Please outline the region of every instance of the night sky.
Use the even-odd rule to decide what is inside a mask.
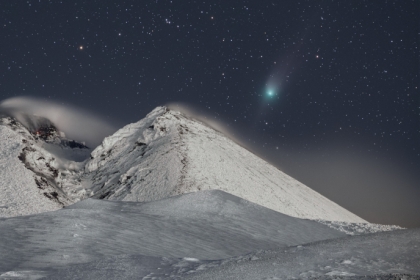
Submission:
[[[224,124],[246,147],[312,188],[371,222],[396,224],[404,226],[420,226],[420,193],[419,20],[420,2],[415,0],[382,1],[225,1],[158,0],[152,1],[64,1],[31,0],[27,1],[1,1],[0,86],[0,100],[20,96],[28,96],[81,107],[99,114],[108,121],[119,126],[139,120],[157,106],[175,102],[184,104]]]

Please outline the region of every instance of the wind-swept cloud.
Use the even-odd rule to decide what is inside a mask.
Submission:
[[[103,138],[111,134],[116,131],[116,127],[100,118],[100,117],[92,113],[73,106],[66,105],[62,105],[56,102],[29,97],[16,97],[3,100],[0,104],[0,112],[14,117],[24,124],[27,128],[33,129],[37,124],[37,117],[42,117],[49,120],[61,131],[65,133],[67,138],[73,139],[82,142],[86,142],[87,145],[93,148],[100,144]]]

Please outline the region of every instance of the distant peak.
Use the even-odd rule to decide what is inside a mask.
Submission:
[[[56,130],[57,130],[56,126],[48,119],[44,117],[38,116],[34,114],[30,114],[22,112],[16,112],[3,109],[0,108],[0,117],[3,118],[9,118],[12,122],[16,123],[17,122],[19,123],[27,129],[32,132],[35,132],[41,128],[52,127]]]
[[[47,118],[29,114],[25,114],[21,113],[16,116],[8,116],[7,114],[1,117],[8,119],[8,121],[4,121],[1,123],[11,126],[20,126],[28,131],[35,139],[39,139],[49,143],[58,143],[66,147],[84,149],[88,148],[84,143],[80,143],[73,140],[67,139],[64,133],[60,131],[54,123]]]
[[[168,107],[164,106],[158,106],[149,113],[148,116],[160,114],[166,113],[166,112],[170,111]]]

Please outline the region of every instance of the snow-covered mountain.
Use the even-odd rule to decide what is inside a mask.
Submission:
[[[370,224],[290,177],[213,129],[178,112],[159,107],[138,122],[128,125],[107,138],[93,151],[83,144],[68,139],[48,120],[33,116],[24,124],[11,117],[0,117],[0,279],[285,279],[289,278],[340,279],[420,279],[420,230],[402,230],[398,227]]]
[[[82,144],[69,140],[47,119],[32,116],[23,118],[25,125],[10,117],[2,118],[0,124],[2,145],[1,150],[3,154],[1,164],[8,167],[1,171],[4,179],[0,186],[8,195],[1,197],[0,215],[4,217],[54,210],[89,197],[112,200],[145,202],[161,199],[185,193],[215,189],[221,190],[274,210],[294,217],[347,222],[367,222],[297,181],[234,142],[221,133],[198,121],[164,107],[158,107],[140,121],[126,126],[104,139],[102,144],[88,156],[91,150]],[[21,174],[16,180],[15,171]]]
[[[1,117],[0,122],[0,217],[9,217],[32,214],[56,210],[73,203],[79,200],[80,194],[72,197],[68,194],[75,192],[76,183],[72,177],[80,167],[84,166],[74,160],[88,157],[91,150],[83,144],[65,138],[63,134],[58,131],[56,127],[47,120],[39,118],[36,126],[26,127],[12,117]],[[70,190],[65,191],[68,185],[72,186]]]
[[[128,201],[151,201],[185,193],[213,189],[218,189],[274,210],[294,217],[352,222],[365,222],[364,220],[343,208],[284,173],[213,129],[200,122],[165,107],[158,107],[140,121],[126,126],[104,140],[102,144],[93,151],[91,159],[87,163],[85,169],[84,185],[90,190],[93,197],[104,199]]]

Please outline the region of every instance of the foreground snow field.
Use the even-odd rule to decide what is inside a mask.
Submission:
[[[408,229],[363,235],[323,241],[266,252],[260,252],[237,258],[232,259],[213,269],[209,269],[201,273],[194,274],[184,279],[284,279],[299,278],[334,279],[340,276],[355,276],[349,279],[367,279],[359,276],[377,276],[372,279],[383,279],[390,274],[410,274],[405,278],[397,275],[396,279],[420,279],[420,229]]]
[[[58,211],[29,216],[8,219],[0,221],[0,271],[9,271],[17,268],[26,269],[45,269],[51,266],[56,266],[90,262],[108,256],[123,254],[137,254],[160,257],[173,257],[177,258],[190,257],[201,259],[222,259],[244,254],[261,249],[270,249],[345,236],[345,234],[313,221],[298,219],[273,211],[220,191],[203,191],[153,202],[145,203],[115,202],[89,199]]]
[[[260,251],[229,259],[208,261],[191,258],[160,258],[137,255],[124,255],[111,257],[84,264],[80,264],[54,271],[55,275],[49,274],[48,279],[217,279],[237,279],[242,280],[253,279],[305,279],[380,280],[420,280],[420,229],[413,229],[371,234],[354,237],[348,237],[283,248],[272,251]]]
[[[192,193],[147,203],[121,202],[88,199],[61,210],[35,215],[0,220],[0,279],[8,279],[12,277],[35,279],[41,277],[48,279],[163,279],[171,277],[182,279],[262,279],[283,279],[293,277],[348,275],[369,275],[381,273],[420,273],[420,230],[398,230],[387,233],[379,233],[356,236],[350,236],[314,221],[295,218],[271,210],[218,190]]]

